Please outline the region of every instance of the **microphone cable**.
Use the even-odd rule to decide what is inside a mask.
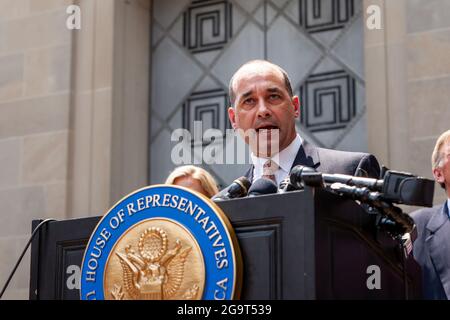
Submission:
[[[47,223],[51,221],[56,221],[56,219],[49,218],[44,220],[39,223],[37,227],[33,230],[32,234],[22,253],[19,258],[14,267],[0,293],[0,299],[1,299],[17,269],[25,254],[28,248],[32,242],[35,236],[41,227]]]

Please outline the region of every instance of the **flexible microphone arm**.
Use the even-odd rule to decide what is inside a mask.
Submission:
[[[366,187],[360,187],[350,186],[340,183],[333,183],[329,188],[335,193],[352,198],[352,199],[367,203],[382,212],[384,216],[395,222],[397,231],[402,234],[406,233],[410,233],[414,230],[415,226],[414,220],[407,214],[403,213],[401,209],[383,200],[381,192],[373,191]]]
[[[290,180],[295,187],[300,187],[304,185],[323,188],[327,185],[334,183],[341,183],[347,185],[358,187],[365,187],[373,191],[378,191],[382,193],[382,196],[385,201],[391,203],[411,205],[417,206],[432,207],[433,203],[433,199],[435,182],[432,180],[417,176],[409,173],[391,170],[387,170],[382,180],[341,174],[328,174],[315,171],[315,169],[299,165],[291,169]]]
[[[291,183],[299,187],[303,184],[310,186],[317,187],[323,187],[327,183],[340,183],[354,186],[363,187],[367,187],[372,190],[381,191],[383,186],[384,181],[371,178],[354,176],[341,174],[330,174],[319,172],[312,168],[303,166],[295,166],[292,170],[290,175]]]
[[[290,181],[294,186],[299,187],[305,185],[323,189],[341,196],[345,196],[349,198],[363,202],[376,209],[385,217],[393,222],[395,225],[393,229],[395,233],[402,234],[413,232],[415,225],[414,220],[408,215],[402,212],[403,211],[385,199],[385,194],[380,192],[383,188],[384,181],[375,179],[365,178],[336,174],[324,174],[312,168],[301,166],[296,166],[291,170]]]

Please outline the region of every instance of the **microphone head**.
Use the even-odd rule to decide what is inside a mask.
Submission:
[[[290,183],[295,186],[299,186],[298,187],[302,186],[302,173],[305,167],[301,165],[297,165],[291,169],[290,176]]]
[[[247,177],[243,176],[241,176],[233,181],[228,190],[228,194],[229,198],[235,198],[247,196],[251,183]]]
[[[278,188],[277,187],[277,186],[272,180],[264,178],[260,178],[253,183],[248,192],[248,196],[255,196],[268,194],[277,193]]]
[[[290,183],[290,177],[288,177],[284,179],[279,183],[279,189],[281,190],[286,188]]]
[[[313,168],[300,165],[298,165],[291,169],[290,180],[291,184],[299,188],[301,188],[305,185],[319,187],[323,185],[322,174],[318,172]]]
[[[278,189],[278,193],[282,193],[291,191],[303,189],[303,187],[294,186],[291,182],[290,179],[290,177],[288,176],[280,182]]]

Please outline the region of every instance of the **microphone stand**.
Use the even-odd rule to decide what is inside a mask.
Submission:
[[[409,300],[409,290],[406,266],[406,261],[412,249],[412,242],[410,234],[415,230],[414,220],[408,215],[403,213],[402,209],[390,203],[383,200],[381,192],[375,192],[366,187],[360,188],[339,183],[334,183],[329,186],[323,186],[325,190],[338,195],[350,197],[354,200],[358,200],[368,205],[370,208],[363,208],[367,211],[369,209],[370,213],[377,212],[378,216],[376,226],[384,230],[398,243],[398,248],[400,252],[401,266],[403,277],[404,294],[405,300]]]
[[[414,220],[408,215],[404,213],[401,209],[386,201],[382,197],[382,193],[376,191],[372,191],[366,187],[360,187],[350,186],[340,183],[334,183],[329,186],[324,187],[326,190],[335,194],[348,197],[354,200],[358,200],[374,208],[382,215],[388,219],[389,221],[381,219],[382,223],[388,226],[388,231],[394,235],[409,233],[413,231],[415,227]],[[394,225],[389,226],[393,221]]]

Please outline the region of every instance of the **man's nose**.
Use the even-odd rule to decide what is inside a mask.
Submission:
[[[258,104],[258,117],[265,118],[267,118],[271,116],[271,111],[267,106],[264,100],[260,100]]]

